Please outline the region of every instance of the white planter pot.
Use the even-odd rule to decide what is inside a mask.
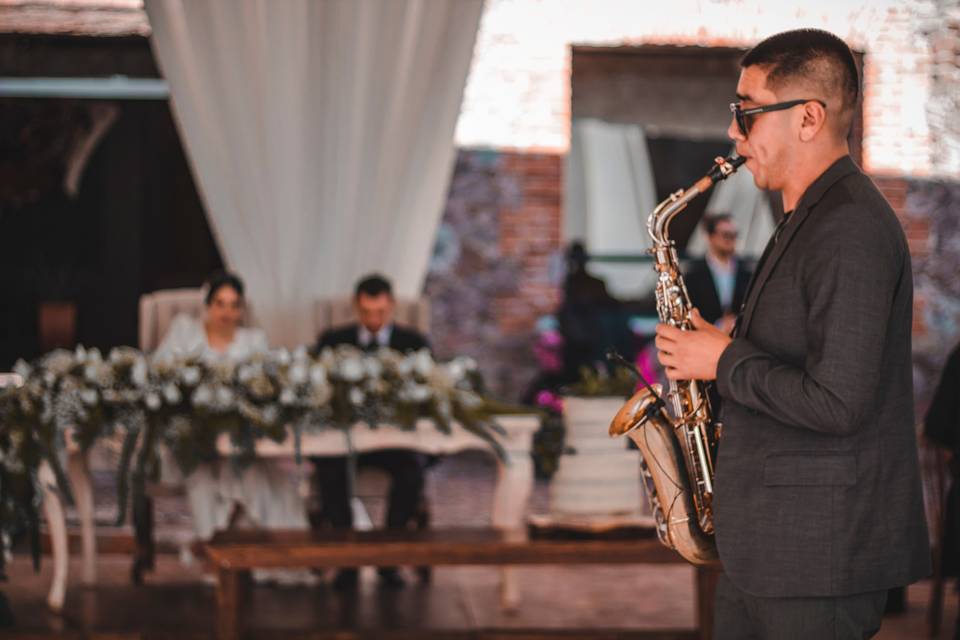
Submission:
[[[557,472],[551,481],[550,498],[550,515],[558,518],[633,515],[642,513],[645,501],[641,493],[640,460],[638,451],[627,448],[627,438],[609,438],[608,429],[611,421],[626,400],[618,397],[565,397],[563,401],[566,430],[565,444],[577,453],[562,456]]]

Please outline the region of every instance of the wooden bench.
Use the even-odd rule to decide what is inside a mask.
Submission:
[[[330,568],[351,566],[418,565],[512,565],[559,564],[686,563],[679,555],[665,548],[655,539],[626,540],[530,540],[523,536],[508,535],[493,529],[449,529],[441,530],[389,532],[385,531],[347,532],[286,532],[232,531],[217,535],[206,547],[207,557],[217,569],[217,629],[220,640],[239,639],[242,630],[240,614],[245,585],[249,583],[249,572],[256,568]],[[630,633],[629,637],[709,639],[711,633],[713,596],[717,573],[713,568],[698,568],[696,574],[696,598],[697,628],[692,631],[662,630]],[[569,636],[569,632],[557,631],[556,637]]]

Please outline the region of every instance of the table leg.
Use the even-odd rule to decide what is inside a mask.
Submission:
[[[503,417],[499,421],[508,433],[503,441],[509,457],[506,463],[498,459],[498,473],[494,494],[492,521],[494,527],[512,536],[524,537],[529,500],[534,485],[534,468],[530,455],[533,434],[539,426],[539,419],[534,416]],[[521,597],[514,569],[505,565],[501,570],[501,607],[505,612],[515,611],[519,606]]]
[[[94,505],[92,485],[87,455],[79,450],[72,450],[68,456],[68,472],[81,529],[82,553],[82,582],[87,585],[94,585],[97,581],[97,556],[94,514]]]
[[[240,636],[240,616],[241,576],[239,572],[227,569],[219,568],[217,591],[217,634],[218,640],[237,640]]]
[[[48,464],[44,462],[39,468],[38,477],[43,493],[43,507],[49,529],[52,548],[53,576],[47,602],[51,610],[58,612],[62,611],[67,584],[69,555],[68,550],[65,517],[63,505],[54,474]]]
[[[695,571],[695,588],[696,592],[695,601],[697,620],[697,626],[700,640],[710,640],[712,636],[714,617],[714,603],[717,584],[720,574],[720,568],[713,566],[696,566]]]

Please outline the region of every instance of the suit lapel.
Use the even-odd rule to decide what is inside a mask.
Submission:
[[[811,184],[801,198],[791,220],[784,226],[779,239],[770,251],[766,259],[761,259],[760,269],[755,274],[747,291],[742,319],[737,327],[736,336],[746,336],[760,295],[774,268],[786,251],[797,231],[807,218],[811,209],[815,206],[831,187],[843,178],[860,170],[849,155],[837,160],[818,178]]]
[[[796,232],[805,220],[809,213],[809,209],[802,207],[792,213],[793,218],[786,223],[781,232],[779,239],[770,251],[768,256],[762,263],[748,289],[742,322],[737,333],[742,336],[746,336],[760,295],[774,268],[786,251]]]

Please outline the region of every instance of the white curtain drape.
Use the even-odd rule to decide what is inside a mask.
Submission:
[[[273,344],[292,345],[311,341],[309,313],[315,298],[348,293],[357,277],[375,270],[389,275],[399,296],[419,296],[449,183],[455,153],[453,137],[482,8],[482,0],[284,0],[145,0],[155,53],[171,91],[174,113],[224,261],[247,281],[250,303]]]
[[[567,241],[582,240],[589,254],[642,255],[652,245],[646,229],[646,220],[656,204],[656,191],[646,140],[641,126],[611,123],[595,119],[583,118],[572,121],[571,146],[566,165],[564,232]],[[621,298],[641,297],[651,290],[654,274],[649,265],[641,263],[625,264],[591,262],[589,272],[605,279],[610,293]]]

